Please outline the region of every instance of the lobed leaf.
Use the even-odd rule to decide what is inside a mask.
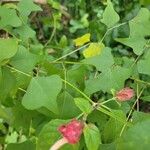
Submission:
[[[37,109],[43,107],[45,107],[51,111],[57,114],[58,112],[57,102],[56,100],[59,93],[62,87],[62,82],[60,77],[56,75],[51,75],[53,76],[45,77],[34,77],[31,81],[26,93],[23,98],[22,101],[23,106],[28,109],[32,110]]]

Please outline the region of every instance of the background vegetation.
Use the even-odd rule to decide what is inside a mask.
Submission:
[[[58,126],[69,121],[73,117],[84,121],[87,125],[79,143],[74,145],[67,144],[61,149],[68,150],[74,149],[79,150],[87,149],[90,150],[135,150],[144,150],[149,149],[150,143],[150,117],[149,113],[150,107],[150,26],[150,1],[148,0],[79,0],[48,0],[46,4],[36,4],[29,0],[23,0],[19,2],[4,2],[0,1],[0,99],[0,149],[15,150],[48,150],[61,136],[57,130]],[[115,97],[115,93],[125,87],[129,87],[135,90],[135,96],[131,101],[123,102],[119,102],[115,100],[109,101],[111,98]]]

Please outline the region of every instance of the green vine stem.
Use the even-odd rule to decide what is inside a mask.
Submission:
[[[123,126],[119,135],[121,137],[126,127],[130,117],[131,117],[133,111],[136,104],[139,100],[139,99],[141,96],[145,88],[143,88],[137,97],[137,98],[131,108],[127,117],[126,122]]]

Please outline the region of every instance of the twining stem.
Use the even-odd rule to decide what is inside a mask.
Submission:
[[[19,87],[18,89],[21,91],[23,91],[25,94],[26,92],[27,91]]]
[[[59,140],[55,143],[54,142],[54,146],[53,144],[52,147],[48,150],[57,150],[61,148],[64,144],[68,143],[67,139],[63,138]]]
[[[80,47],[69,53],[64,55],[65,56],[62,56],[52,62],[56,62],[64,58],[65,58],[70,55],[88,46],[89,45],[91,44],[89,43],[86,44],[81,47]]]
[[[69,82],[63,79],[62,80],[63,82],[68,84],[70,86],[77,91],[89,101],[93,104],[94,102],[84,93],[72,84]]]
[[[81,118],[84,114],[85,113],[83,113],[79,114],[76,118],[77,119]]]
[[[73,51],[69,53],[64,55],[65,56],[62,56],[59,58],[53,61],[54,62],[56,62],[64,58],[65,58],[70,55],[86,47],[90,45],[90,43],[88,43],[86,44],[81,47],[80,47]],[[106,36],[110,31],[123,25],[127,24],[127,22],[125,22],[120,24],[119,24],[113,27],[108,29],[105,33],[101,40],[99,41],[100,43],[103,42],[103,41]]]
[[[14,71],[22,74],[29,77],[32,77],[32,75],[28,74],[17,69],[8,65],[5,66],[7,67]],[[150,86],[150,82],[148,82],[138,79],[131,77],[129,78],[137,82],[145,84],[148,86]],[[58,63],[63,64],[61,63],[72,64],[85,64],[83,63],[82,63],[78,62],[80,63],[76,62],[71,62],[63,61],[65,62],[60,61],[62,62],[51,62],[54,63]],[[87,65],[89,65],[88,63]]]
[[[149,46],[148,45],[150,41],[149,39],[146,43],[146,45],[144,45],[143,52],[140,56],[139,54],[138,56],[135,60],[131,66],[132,69],[136,63],[137,63],[140,58],[144,53],[144,52]]]
[[[126,22],[119,24],[115,26],[108,29],[107,30],[102,38],[99,42],[101,43],[105,38],[108,33],[112,30],[126,24],[128,23]]]
[[[106,105],[102,105],[101,103],[100,107],[102,108],[102,107],[111,112],[113,111],[108,107]]]
[[[77,91],[82,95],[93,104],[94,102],[84,93],[72,84],[69,82],[63,79],[61,80],[66,84],[67,84]],[[27,76],[29,77],[33,77],[31,75],[23,72],[19,70],[7,65],[7,67],[17,72]]]
[[[112,98],[100,103],[100,105],[107,107],[104,105],[102,104],[105,104],[111,101],[115,101],[120,107],[122,105],[117,101],[115,97]]]
[[[137,90],[136,88],[137,98],[139,95],[139,84],[137,82]],[[139,111],[139,99],[136,104],[137,108],[137,111]]]
[[[56,32],[56,20],[54,16],[53,17],[54,23],[54,27],[51,35],[49,39],[45,44],[44,47],[46,47],[52,40]]]
[[[88,100],[93,103],[94,103],[88,96],[76,87],[74,85],[67,81],[63,79],[61,80],[66,84],[67,84],[77,91],[82,95]],[[17,72],[27,76],[29,77],[33,77],[31,75],[23,72],[19,70],[7,65],[7,67]]]
[[[64,80],[66,81],[67,79],[67,71],[65,66],[63,62],[62,65],[62,66],[64,73]],[[65,90],[66,88],[66,82],[65,83]]]
[[[11,70],[15,70],[14,71],[24,75],[32,78],[32,76],[31,75],[21,71],[15,68],[8,65],[6,67],[10,68]]]
[[[69,82],[63,79],[62,80],[62,81],[70,86],[78,92],[83,96],[94,105],[96,103],[94,102],[84,93],[79,89],[73,85]],[[137,99],[133,105],[131,110],[130,110],[129,114],[127,118],[127,122],[128,121],[136,104],[144,89],[143,89],[140,93],[138,97],[137,98]],[[31,75],[23,72],[19,70],[7,65],[6,67],[7,67],[17,72],[27,76],[29,77],[33,77]],[[101,106],[107,110],[108,110],[111,111],[109,110],[111,109],[106,106],[102,104],[105,104],[107,102],[112,101],[110,100],[109,100],[105,102],[102,102],[100,106]],[[124,124],[124,125],[121,131],[120,136],[121,136],[127,124],[128,123]],[[150,83],[148,83],[142,80],[138,80],[138,81],[143,83],[146,84],[150,85]],[[104,113],[106,113],[105,111]]]
[[[116,99],[114,97],[112,98],[100,103],[100,105],[106,104],[107,103],[111,101],[114,101]]]
[[[80,62],[66,61],[55,61],[57,62],[52,61],[54,62],[50,62],[48,63],[55,64],[62,64],[62,63],[66,64],[79,65],[91,65],[93,64],[89,64],[84,62]]]
[[[131,79],[137,82],[145,84],[149,86],[150,86],[150,82],[148,82],[138,79],[130,77],[130,79]]]
[[[105,114],[117,120],[122,123],[126,123],[126,121],[125,121],[121,118],[119,117],[111,111],[106,110],[106,107],[105,109],[102,107],[97,108],[98,111],[100,111]],[[127,126],[130,126],[130,123],[129,125],[127,121]],[[104,105],[103,104],[103,106],[104,106]]]
[[[133,111],[136,104],[139,100],[139,99],[142,94],[144,90],[144,87],[139,94],[137,98],[132,106],[132,108],[131,108],[126,120],[126,123],[124,124],[122,128],[119,136],[121,137],[123,133],[128,122],[130,117],[131,116]]]

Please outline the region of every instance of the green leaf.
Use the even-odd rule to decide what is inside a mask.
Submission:
[[[112,143],[102,144],[100,145],[101,149],[102,150],[116,150],[117,148],[116,147],[116,143],[114,142]]]
[[[60,40],[59,43],[59,47],[64,48],[66,48],[68,44],[68,40],[66,36],[64,35],[63,35]]]
[[[25,41],[29,39],[30,38],[35,38],[36,33],[31,27],[27,25],[22,25],[24,26],[19,27],[13,31],[15,32],[15,33],[19,35],[20,39],[25,40]]]
[[[150,114],[148,113],[141,112],[137,111],[134,111],[132,115],[132,119],[134,124],[140,122],[150,119]]]
[[[8,144],[7,148],[5,149],[8,150],[36,150],[36,148],[35,144],[34,144],[30,141],[24,141],[26,142],[18,143],[14,143]]]
[[[12,132],[6,136],[6,140],[5,138],[6,143],[16,143],[17,141],[18,136],[19,136],[17,132],[15,131],[13,132]]]
[[[27,21],[28,17],[32,11],[41,11],[42,9],[37,5],[33,3],[33,0],[21,0],[18,4],[18,9],[22,18],[25,22]]]
[[[110,94],[111,89],[119,90],[123,88],[124,86],[124,84],[125,80],[129,78],[131,73],[131,70],[129,69],[117,66],[113,68],[108,70],[108,71],[102,73],[96,78],[87,80],[86,83],[86,85],[85,92],[90,95],[91,94],[101,90],[104,92],[109,92]]]
[[[131,37],[135,37],[137,36],[141,37],[145,36],[150,35],[150,21],[149,19],[150,15],[150,11],[146,8],[141,8],[138,13],[136,17],[135,17],[129,22],[130,30],[130,35]]]
[[[0,84],[2,80],[2,70],[0,66]]]
[[[7,26],[17,27],[21,26],[22,23],[19,17],[17,16],[16,11],[17,10],[7,8],[3,6],[0,6],[0,28],[3,28]]]
[[[50,0],[48,0],[48,5],[49,3],[52,7],[53,8],[58,9],[59,11],[60,7],[60,3],[56,1]]]
[[[66,91],[65,91],[59,96],[58,97],[58,101],[57,99],[58,105],[59,110],[60,118],[67,119],[73,118],[79,115],[80,111],[76,105],[75,106],[75,102],[73,96],[71,95]]]
[[[1,105],[0,108],[0,118],[2,118],[8,120],[9,119],[9,115],[4,108],[3,109]]]
[[[85,126],[84,129],[84,136],[86,145],[88,150],[98,150],[99,146],[101,143],[101,139],[99,129],[93,124],[89,124]]]
[[[137,63],[138,72],[142,74],[150,75],[150,66],[149,68],[150,64],[150,53],[148,48],[148,52],[144,57],[144,58],[139,60]]]
[[[14,3],[5,3],[3,6],[7,8],[13,9],[17,10],[18,9],[16,4]]]
[[[16,85],[16,80],[15,78],[8,68],[3,68],[2,71],[2,81],[0,83],[0,100],[2,103],[5,102],[7,97],[11,97],[13,92],[14,89],[15,91]]]
[[[150,126],[149,128],[150,123],[150,119],[148,120],[144,120],[146,121],[139,122],[133,126],[128,129],[129,130],[126,130],[120,139],[118,143],[117,148],[119,150],[134,150],[132,149],[140,150],[149,149],[150,141]],[[142,145],[141,143],[142,140]]]
[[[137,37],[139,36],[135,37],[123,38],[116,38],[115,40],[119,42],[132,48],[135,54],[139,55],[142,54],[142,53],[144,49],[145,44],[146,46],[146,39],[145,41],[144,37]]]
[[[82,62],[84,62],[86,64],[90,64],[96,67],[98,71],[102,71],[102,72],[107,70],[114,64],[114,60],[112,55],[111,53],[111,49],[107,47],[105,49],[104,47],[100,55],[84,59]]]
[[[35,113],[34,111],[30,111],[26,109],[19,103],[15,105],[12,109],[12,116],[10,120],[11,120],[12,128],[13,126],[16,130],[16,131],[20,132],[18,131],[22,130],[22,132],[28,134],[30,131],[30,129],[32,118],[33,117]]]
[[[106,6],[105,10],[103,14],[103,19],[102,17],[101,22],[105,24],[108,28],[113,27],[120,19],[119,15],[117,14],[113,7],[113,5],[111,1],[109,0],[107,0],[107,8]]]
[[[140,4],[143,5],[147,6],[150,5],[150,0],[140,0]]]
[[[73,67],[67,71],[67,81],[68,81],[77,87],[79,87],[81,89],[85,88],[84,87],[84,82],[87,71],[87,67],[83,65],[79,66],[80,65],[74,65],[74,67]],[[72,91],[72,89],[70,88],[67,89],[70,91]]]
[[[125,124],[123,123],[112,117],[111,117],[107,123],[106,123],[102,133],[102,138],[103,136],[104,143],[112,143],[114,141],[118,138],[123,125]],[[126,122],[126,117],[125,113],[124,113],[120,110],[113,110],[113,112],[116,116],[120,118],[125,122]]]
[[[51,111],[55,113],[58,113],[57,103],[56,100],[57,96],[60,91],[62,86],[62,82],[59,76],[55,75],[51,75],[53,76],[45,77],[34,77],[31,81],[26,93],[23,98],[22,103],[25,108],[32,110],[37,109],[43,107],[45,107]]]
[[[18,47],[18,41],[14,39],[10,38],[8,39],[0,39],[0,63],[6,59],[8,59],[15,55],[17,51]]]
[[[144,96],[140,98],[141,100],[145,101],[150,102],[150,95],[148,96]]]
[[[74,101],[75,99],[75,103],[78,108],[83,112],[87,114],[91,113],[92,109],[92,107],[89,101],[83,98],[75,98]]]
[[[87,58],[95,56],[100,55],[104,47],[105,47],[103,43],[91,43],[88,48],[86,48],[83,52],[84,57]]]
[[[92,111],[88,116],[87,121],[91,123],[96,124],[100,131],[102,131],[104,129],[105,125],[107,122],[109,117],[100,111],[95,109],[95,110]]]
[[[147,43],[147,39],[146,41],[145,37],[150,35],[150,21],[149,19],[150,15],[149,10],[145,8],[141,8],[136,17],[134,18],[130,21],[129,20],[130,33],[129,38],[117,38],[116,41],[117,41],[132,48],[135,54],[140,55],[142,54],[144,50]]]
[[[23,46],[19,46],[18,52],[16,54],[10,61],[10,64],[17,69],[23,72],[30,73],[32,73],[32,71],[38,60],[38,57],[30,52],[24,47]]]
[[[98,110],[103,113],[111,117],[112,118],[113,118],[117,121],[124,124],[127,124],[127,126],[130,126],[130,123],[127,123],[126,120],[122,119],[119,115],[118,117],[117,113],[115,112],[116,111],[111,109],[109,110],[104,109],[106,108],[100,107],[96,110]]]

